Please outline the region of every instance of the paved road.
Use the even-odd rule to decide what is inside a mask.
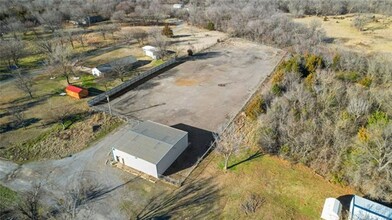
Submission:
[[[133,197],[132,193],[121,186],[137,178],[129,174],[112,167],[110,164],[105,164],[106,160],[110,159],[111,143],[124,133],[126,130],[131,128],[134,124],[127,124],[89,148],[70,157],[59,160],[53,160],[27,163],[22,165],[19,165],[9,161],[0,160],[0,184],[19,192],[28,190],[40,180],[49,198],[60,195],[73,184],[77,177],[90,178],[106,187],[105,199],[97,201],[93,205],[93,219],[128,219],[119,210],[119,202],[125,193],[129,199]]]

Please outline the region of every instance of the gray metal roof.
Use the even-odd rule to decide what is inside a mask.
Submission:
[[[127,66],[137,62],[138,60],[133,56],[127,56],[122,58],[116,59],[114,60],[104,64],[102,64],[96,67],[98,69],[102,72],[107,72],[111,71],[113,65]]]
[[[112,144],[114,148],[154,164],[157,164],[169,151],[173,146],[188,133],[174,128],[150,121],[146,121],[139,124],[132,129],[128,131],[116,141]]]

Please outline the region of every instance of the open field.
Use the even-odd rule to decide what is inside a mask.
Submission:
[[[392,53],[392,17],[381,15],[374,15],[377,22],[373,21],[364,26],[364,31],[360,31],[353,26],[354,14],[348,14],[350,15],[336,16],[327,16],[328,21],[324,21],[324,17],[311,16],[303,18],[293,19],[297,22],[305,24],[310,24],[313,20],[320,22],[322,27],[326,32],[327,37],[332,39],[332,45],[335,49],[341,46],[354,50],[369,53],[374,53],[381,52]]]

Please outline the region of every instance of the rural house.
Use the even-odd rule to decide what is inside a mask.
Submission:
[[[147,45],[147,46],[142,47],[143,51],[144,51],[145,55],[151,57],[153,59],[160,59],[161,55],[161,53],[159,49],[155,47]]]
[[[131,67],[136,63],[137,63],[137,59],[135,57],[131,56],[127,56],[119,59],[114,60],[108,63],[100,65],[94,68],[92,68],[92,75],[99,77],[106,73],[111,72],[114,67],[117,66],[122,66],[126,68],[130,68]]]
[[[184,131],[150,121],[146,121],[139,124],[132,129],[127,131],[123,136],[113,143],[112,150],[114,160],[125,165],[154,177],[159,178],[188,146],[188,133]]]
[[[68,96],[73,97],[79,99],[83,98],[88,96],[88,90],[71,85],[68,85],[65,90]]]

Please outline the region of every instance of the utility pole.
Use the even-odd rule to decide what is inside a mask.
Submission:
[[[108,95],[106,95],[107,100],[108,104],[109,114],[112,115],[111,105],[110,104],[110,100]]]

